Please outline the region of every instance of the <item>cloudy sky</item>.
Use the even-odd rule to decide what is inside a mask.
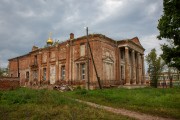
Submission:
[[[157,40],[156,36],[157,36],[159,32],[157,29],[158,20],[163,13],[163,0],[0,0],[0,63],[0,67],[6,67],[8,63],[8,59],[14,57],[28,53],[31,49],[34,44],[39,47],[43,47],[46,43],[49,33],[52,32],[52,38],[61,41],[67,40],[71,32],[75,34],[75,37],[79,37],[85,35],[85,31],[84,27],[87,26],[89,27],[89,33],[100,33],[105,35],[116,40],[128,38],[132,38],[136,36],[139,38],[141,43],[144,47],[146,49],[145,54],[149,53],[152,48],[157,48],[159,54],[161,53],[159,45],[162,41]]]

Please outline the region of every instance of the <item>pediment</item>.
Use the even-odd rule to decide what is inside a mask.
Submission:
[[[104,63],[105,62],[114,63],[114,61],[111,57],[107,56],[108,57],[103,58]]]
[[[139,37],[135,37],[130,40],[132,41],[136,44],[140,46],[142,46],[138,38]]]
[[[87,57],[86,56],[82,56],[78,58],[74,61],[76,62],[85,61],[87,60]]]

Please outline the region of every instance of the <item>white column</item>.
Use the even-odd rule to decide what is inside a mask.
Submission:
[[[139,84],[139,59],[140,53],[137,53],[137,57],[136,55],[137,61],[137,66],[136,71],[137,69],[136,76],[137,74],[136,83]]]
[[[135,61],[135,52],[136,51],[132,50],[132,83],[135,84],[136,84],[136,74]]]
[[[141,67],[142,64],[141,55],[139,55],[139,64],[138,62],[139,70],[139,83],[137,84],[141,85],[141,84],[142,80],[141,82],[142,76],[142,65]]]
[[[126,81],[125,85],[130,85],[130,81],[129,70],[129,51],[128,47],[125,47],[125,83]]]

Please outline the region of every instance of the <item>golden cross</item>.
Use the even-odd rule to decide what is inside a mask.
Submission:
[[[52,32],[49,33],[49,38],[53,37],[52,36]]]

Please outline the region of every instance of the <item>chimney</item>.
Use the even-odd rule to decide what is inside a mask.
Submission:
[[[70,33],[70,40],[74,39],[74,34],[72,33]]]

